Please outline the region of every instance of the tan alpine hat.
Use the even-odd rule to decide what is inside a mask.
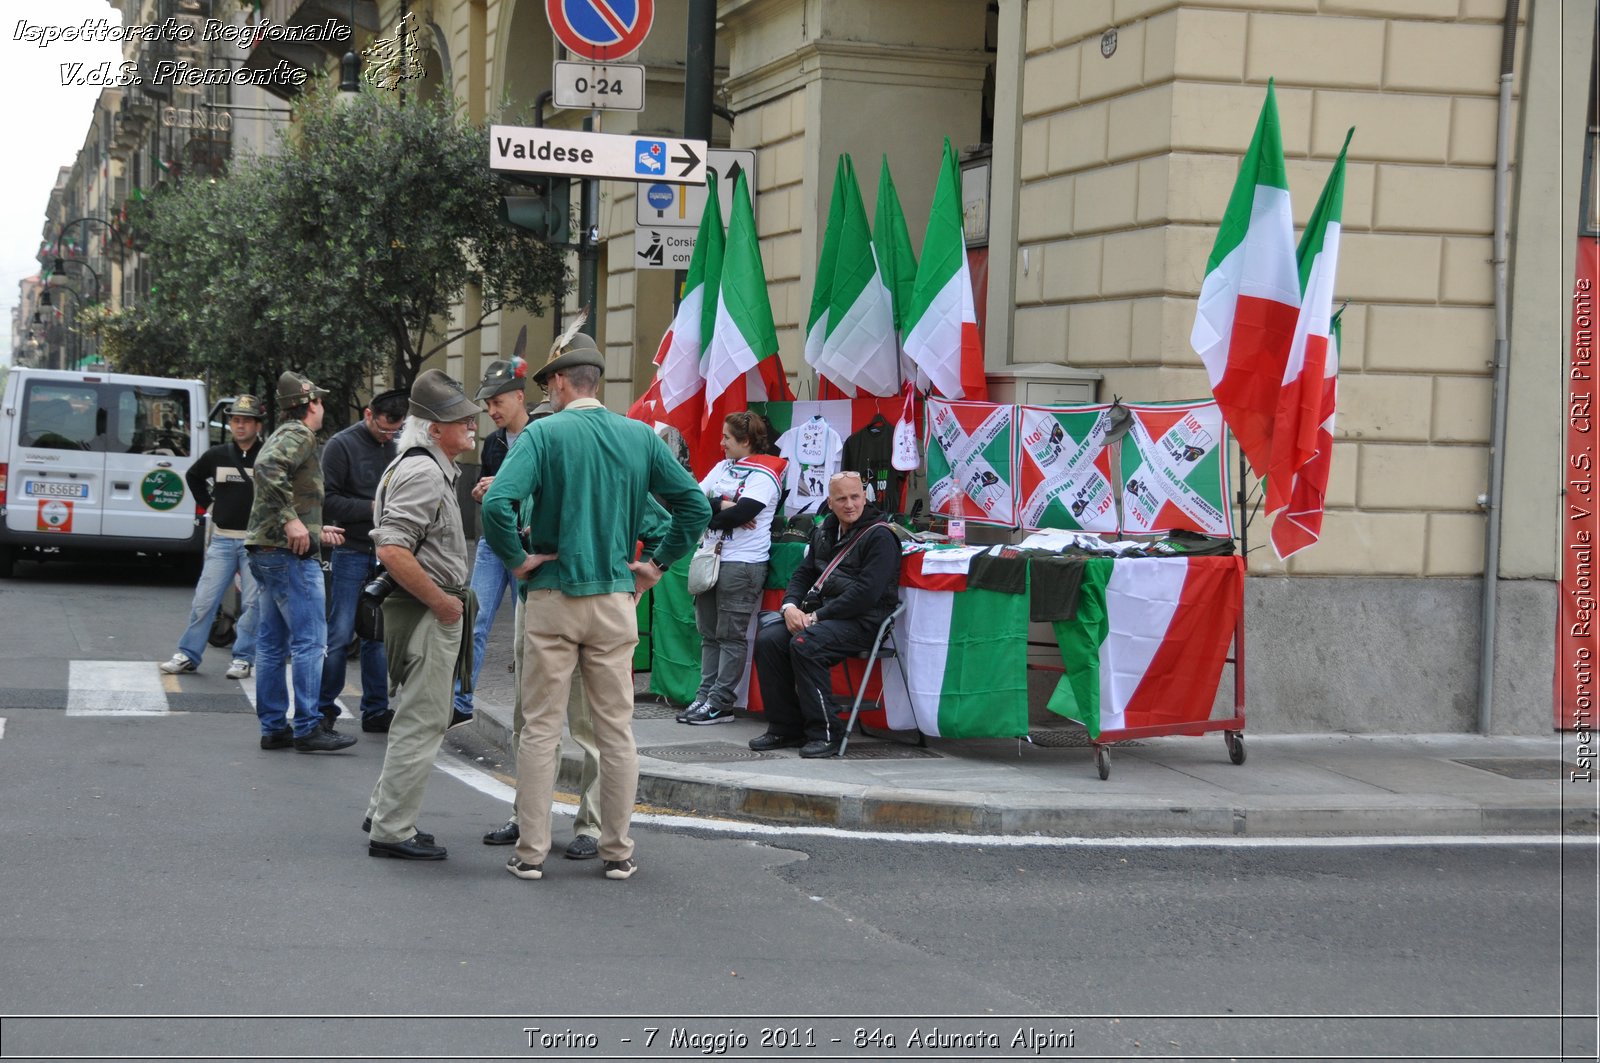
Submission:
[[[412,415],[434,422],[449,422],[462,420],[482,412],[482,407],[465,396],[463,385],[438,369],[429,369],[418,376],[411,387],[409,409]]]

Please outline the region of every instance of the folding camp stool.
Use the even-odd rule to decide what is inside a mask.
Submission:
[[[905,613],[905,602],[899,602],[891,613],[880,624],[871,649],[851,655],[855,659],[863,659],[867,661],[865,672],[857,686],[855,696],[840,744],[839,755],[843,756],[847,747],[850,731],[858,727],[863,736],[873,737],[858,721],[859,712],[866,693],[874,666],[881,660],[893,658],[899,669],[903,682],[909,694],[909,684],[903,656],[898,653],[897,641],[893,629],[894,621]],[[926,736],[917,728],[915,746],[926,747]],[[849,677],[848,657],[844,663],[847,677]],[[914,743],[900,742],[908,745]]]

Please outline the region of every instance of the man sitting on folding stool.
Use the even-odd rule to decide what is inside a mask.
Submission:
[[[844,659],[870,649],[880,623],[896,608],[900,565],[899,540],[879,511],[866,501],[863,482],[858,472],[839,472],[829,482],[829,516],[813,531],[806,556],[787,585],[781,609],[781,624],[772,618],[758,629],[755,646],[756,666],[768,731],[748,743],[755,752],[798,746],[801,758],[836,757],[845,735],[829,704],[830,669]]]

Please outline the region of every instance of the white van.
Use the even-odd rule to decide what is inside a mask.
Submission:
[[[12,369],[8,372],[0,402],[0,578],[10,577],[14,561],[141,553],[197,564],[204,549],[204,521],[184,480],[185,471],[210,443],[205,386],[198,381],[81,370]]]

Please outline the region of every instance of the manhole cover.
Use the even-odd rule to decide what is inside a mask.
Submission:
[[[885,744],[858,744],[852,740],[846,747],[843,760],[877,760],[900,759],[941,758],[941,754],[930,749],[891,743]]]
[[[715,761],[756,761],[764,759],[764,754],[752,751],[746,747],[724,742],[699,743],[638,748],[638,755],[660,760],[692,762]]]
[[[1497,774],[1509,778],[1521,780],[1556,780],[1569,777],[1571,773],[1578,771],[1577,765],[1568,763],[1556,758],[1482,758],[1478,759],[1456,759],[1456,763]]]
[[[673,718],[680,710],[669,704],[655,701],[636,701],[633,714],[634,719],[656,720]]]
[[[1067,728],[1065,729],[1047,729],[1031,731],[1028,737],[1033,744],[1047,748],[1090,748],[1093,744],[1084,728]],[[1117,748],[1141,746],[1139,741],[1125,740],[1103,744]]]

